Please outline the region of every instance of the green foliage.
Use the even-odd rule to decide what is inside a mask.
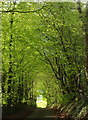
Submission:
[[[37,96],[41,95],[45,98],[47,98],[47,106],[57,105],[61,103],[65,104],[69,101],[76,98],[79,99],[82,97],[86,96],[86,92],[88,88],[86,79],[85,75],[85,71],[84,66],[85,68],[84,59],[85,53],[84,49],[85,49],[83,42],[84,42],[84,34],[82,29],[83,23],[77,10],[77,3],[62,3],[56,2],[52,3],[46,2],[48,3],[38,3],[20,2],[18,3],[12,2],[8,4],[5,1],[2,5],[2,10],[13,10],[9,12],[2,13],[2,85],[3,103],[13,105],[22,102],[26,102],[31,105],[35,105],[35,101]],[[6,5],[8,6],[6,9]]]

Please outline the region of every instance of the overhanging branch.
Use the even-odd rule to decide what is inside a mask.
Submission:
[[[32,11],[23,11],[13,10],[3,11],[5,10],[0,11],[0,12],[5,13],[13,12],[16,13],[14,12],[23,13],[27,13],[36,12],[41,10],[45,7],[47,6],[43,6],[42,8]]]

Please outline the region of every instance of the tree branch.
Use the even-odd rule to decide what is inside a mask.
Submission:
[[[12,11],[14,10],[2,11],[4,10],[0,11],[0,12],[5,13],[12,12],[25,13],[37,12],[41,10],[45,7],[47,6],[43,6],[42,8],[32,11],[20,11],[16,10]]]

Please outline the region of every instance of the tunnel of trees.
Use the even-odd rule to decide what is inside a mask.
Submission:
[[[9,2],[0,2],[1,7],[0,10],[2,18],[1,17],[2,22],[1,33],[1,44],[2,48],[1,52],[2,56],[2,67],[1,74],[2,79],[1,83],[2,91],[2,108],[6,107],[10,108],[18,105],[19,104],[26,104],[35,108],[36,104],[36,98],[40,95],[47,99],[47,107],[55,107],[61,105],[65,105],[73,101],[77,102],[81,100],[82,102],[87,104],[88,100],[88,8],[87,4],[83,4],[79,2],[21,2],[17,1],[13,2],[7,1]]]

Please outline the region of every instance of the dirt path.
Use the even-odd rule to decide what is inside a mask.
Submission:
[[[12,115],[10,116],[6,116],[8,117],[1,119],[4,120],[61,120],[61,118],[57,118],[57,117],[56,113],[54,109],[42,108],[32,108],[34,109],[29,109],[22,111],[17,114]]]
[[[35,111],[26,117],[31,120],[34,119],[39,119],[37,120],[42,119],[47,120],[45,119],[50,120],[57,120],[56,116],[52,109],[40,108],[36,109],[35,110]]]

